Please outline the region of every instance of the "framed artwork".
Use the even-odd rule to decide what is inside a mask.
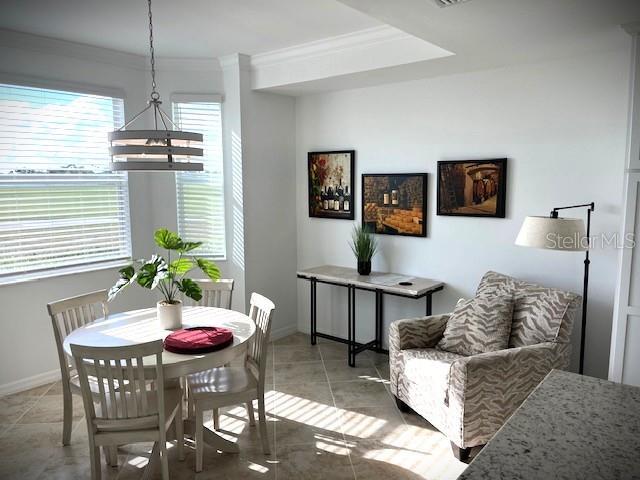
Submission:
[[[383,234],[426,237],[427,187],[427,173],[418,173],[414,174],[362,174],[362,224],[376,234]]]
[[[343,151],[308,152],[308,187],[309,217],[315,217],[353,220],[355,208],[354,183],[354,168],[355,150],[347,150]]]
[[[505,218],[507,166],[507,158],[497,159],[453,161],[438,161],[437,215],[484,217]]]

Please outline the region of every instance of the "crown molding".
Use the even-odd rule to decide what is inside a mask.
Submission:
[[[147,61],[144,56],[73,42],[6,29],[0,29],[0,46],[49,54],[97,62],[117,66],[145,70]]]
[[[0,46],[77,59],[144,71],[150,71],[150,64],[147,56],[128,53],[85,44],[73,42],[6,29],[0,29]],[[209,72],[221,70],[217,58],[205,58],[156,57],[157,69],[174,70],[183,70]]]
[[[380,43],[412,38],[408,33],[387,25],[375,27],[319,40],[251,56],[251,67],[262,67],[271,66],[293,61],[305,60],[319,56],[334,54],[340,51],[361,47],[367,47]]]

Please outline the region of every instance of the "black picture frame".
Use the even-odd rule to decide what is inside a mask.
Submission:
[[[332,151],[322,151],[308,152],[308,201],[309,217],[354,220],[356,201],[354,186],[355,168],[355,150],[336,150]],[[332,206],[338,201],[338,209]],[[339,173],[342,167],[342,175]],[[348,180],[343,184],[344,179]]]
[[[507,158],[497,158],[495,159],[438,161],[437,168],[438,181],[437,186],[437,216],[451,216],[497,218],[506,218],[507,164]]]
[[[384,174],[370,173],[362,174],[361,193],[361,219],[363,227],[368,227],[373,233],[378,234],[419,237],[427,237],[427,195],[428,173],[402,173]],[[394,189],[397,203],[394,207]],[[408,186],[405,182],[411,182]]]

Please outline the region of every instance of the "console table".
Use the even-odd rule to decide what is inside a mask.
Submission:
[[[432,294],[443,289],[444,283],[434,280],[393,273],[373,272],[369,275],[359,275],[356,269],[330,265],[326,265],[297,271],[297,277],[310,281],[310,306],[311,344],[315,346],[318,337],[348,344],[348,363],[351,367],[355,367],[355,356],[365,350],[371,350],[379,352],[387,352],[382,348],[383,324],[383,299],[385,294],[415,299],[426,298],[426,315],[432,315]],[[348,340],[317,331],[317,283],[339,286],[348,288]],[[363,344],[356,342],[355,337],[356,324],[355,295],[356,290],[375,292],[375,339]]]
[[[553,369],[481,451],[460,476],[458,480],[482,480],[523,479],[532,480],[577,479],[601,480],[636,479],[640,473],[640,388]]]

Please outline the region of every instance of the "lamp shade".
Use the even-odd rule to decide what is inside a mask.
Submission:
[[[527,216],[524,221],[515,242],[516,245],[522,246],[555,250],[574,251],[586,251],[588,248],[588,239],[586,239],[586,232],[583,220],[572,218],[555,218],[539,216]]]

